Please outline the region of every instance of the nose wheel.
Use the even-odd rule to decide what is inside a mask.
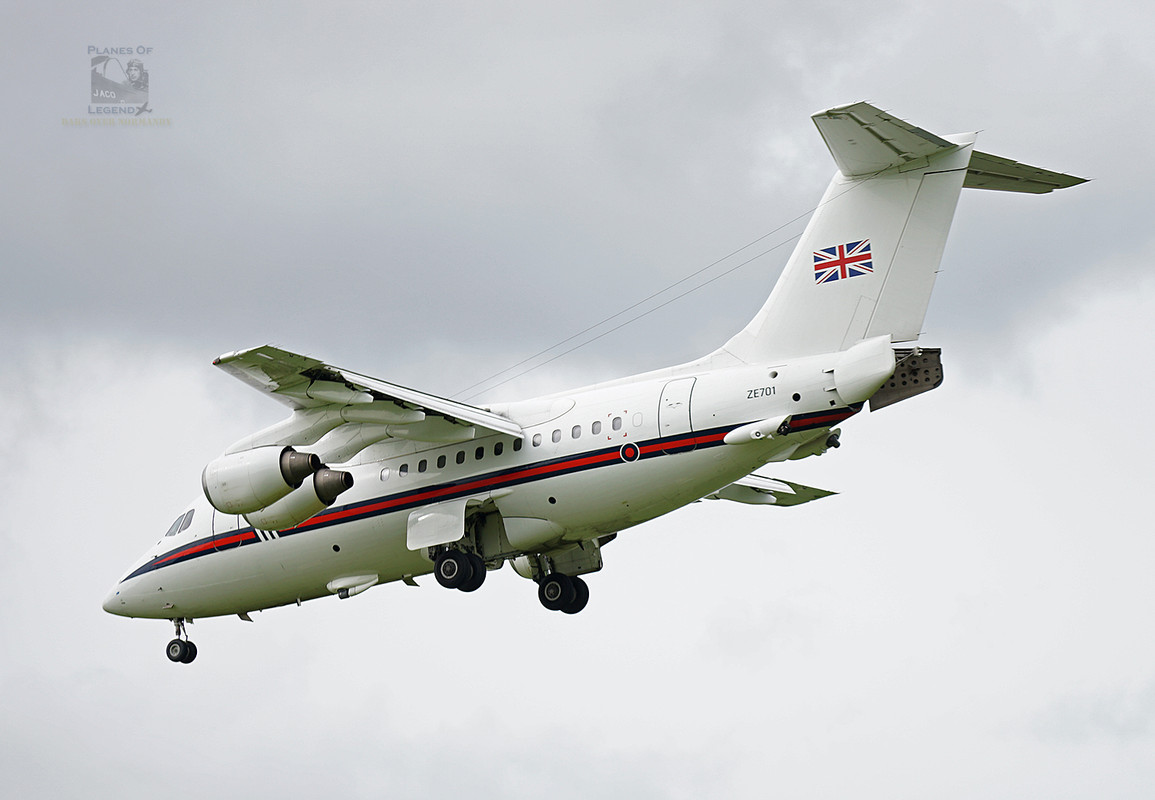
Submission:
[[[167,644],[166,654],[170,661],[177,663],[190,663],[196,658],[197,652],[196,644],[188,640],[183,617],[173,620],[176,631],[176,637]]]

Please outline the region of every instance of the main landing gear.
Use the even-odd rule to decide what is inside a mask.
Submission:
[[[576,576],[568,576],[558,572],[554,572],[542,578],[539,584],[538,595],[540,603],[547,609],[553,611],[561,611],[566,614],[575,614],[584,609],[589,599],[589,589],[584,580]]]
[[[541,574],[551,566],[544,558],[539,561],[541,571],[533,576],[538,582],[538,599],[546,609],[572,615],[580,612],[586,607],[590,595],[588,586],[581,577],[567,575],[557,571]],[[452,549],[445,549],[433,556],[435,577],[439,584],[446,588],[469,592],[477,590],[485,580],[487,570],[483,559],[475,553]],[[525,577],[531,577],[528,571],[517,570]]]
[[[170,661],[189,664],[196,658],[197,650],[196,645],[188,640],[185,628],[185,621],[182,617],[172,620],[176,629],[176,637],[167,644],[166,654]]]
[[[439,584],[447,588],[468,592],[476,591],[483,583],[486,577],[487,570],[484,562],[480,556],[456,550],[446,550],[439,554],[434,561],[434,573]]]

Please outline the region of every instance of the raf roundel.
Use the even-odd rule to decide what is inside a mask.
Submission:
[[[633,462],[639,459],[641,454],[639,447],[635,444],[631,443],[626,443],[620,449],[620,456],[623,461],[628,462]]]

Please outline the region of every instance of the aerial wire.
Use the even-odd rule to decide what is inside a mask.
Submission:
[[[799,233],[704,281],[636,316],[631,318],[549,358],[488,387],[486,391],[492,390],[592,343],[612,333],[693,293],[793,241],[801,237]],[[532,356],[464,390],[467,391],[544,354],[589,331],[594,329],[684,282],[703,271],[699,271],[657,292],[645,299]],[[471,399],[477,396],[479,392],[464,399]],[[712,266],[726,259],[721,259],[708,266]],[[748,245],[734,252],[739,252]]]
[[[808,210],[755,239],[623,309],[567,337],[556,343],[457,392],[453,396],[460,396],[488,383],[498,377],[519,368],[572,341],[642,306],[794,224],[813,215],[819,208],[877,177],[877,173],[848,186],[846,190]],[[486,391],[492,390],[592,343],[693,293],[791,242],[800,238],[800,232],[699,284],[568,349],[518,372],[499,382],[464,397],[463,400],[471,400]]]

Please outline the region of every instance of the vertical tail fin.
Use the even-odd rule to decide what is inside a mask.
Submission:
[[[768,363],[794,357],[845,350],[866,339],[888,335],[894,343],[918,338],[961,189],[967,186],[1039,193],[1084,181],[972,151],[975,134],[941,137],[897,119],[863,102],[818,113],[812,117],[839,168],[766,303],[753,320],[721,349],[748,363]]]

